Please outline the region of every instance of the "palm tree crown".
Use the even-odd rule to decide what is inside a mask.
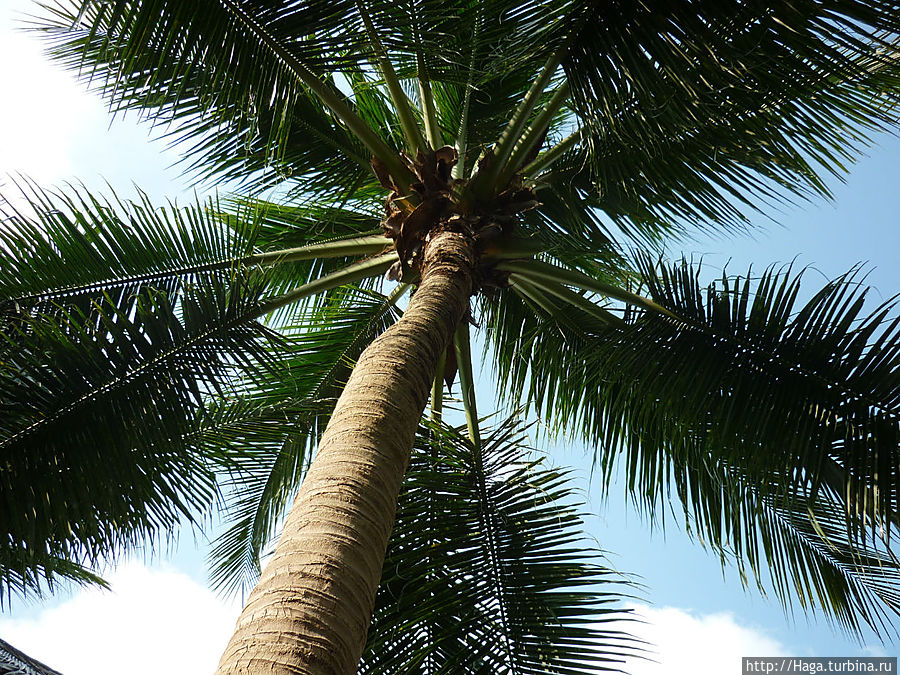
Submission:
[[[900,320],[891,319],[892,300],[870,311],[855,271],[833,281],[804,302],[792,269],[704,284],[697,264],[661,261],[663,246],[696,228],[737,229],[768,204],[829,195],[823,175],[840,173],[876,130],[896,128],[900,86],[900,11],[877,0],[603,2],[228,0],[72,0],[46,6],[37,24],[57,59],[76,70],[118,110],[133,109],[169,127],[191,173],[232,193],[180,208],[19,183],[29,207],[6,205],[0,233],[0,442],[4,455],[0,592],[34,592],[59,577],[99,584],[93,565],[199,518],[223,495],[229,520],[211,555],[213,582],[229,591],[258,581],[261,559],[284,521],[284,532],[218,672],[350,672],[360,662],[361,672],[582,672],[615,664],[636,647],[615,625],[613,576],[599,559],[585,560],[578,516],[562,473],[529,460],[521,426],[512,419],[487,429],[475,406],[470,330],[476,325],[506,404],[592,444],[603,476],[623,464],[633,496],[650,511],[674,493],[691,528],[745,575],[857,632],[863,624],[889,634],[900,610],[900,567],[891,546],[900,522]],[[443,394],[458,380],[466,421],[465,432],[442,420]],[[267,625],[262,603],[274,597],[296,623]],[[315,603],[293,582],[319,578]],[[430,395],[431,419],[419,420]]]

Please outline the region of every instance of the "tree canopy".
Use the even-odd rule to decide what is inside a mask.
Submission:
[[[548,658],[558,673],[635,649],[624,635],[604,630],[604,618],[620,618],[608,602],[624,590],[597,591],[614,576],[599,560],[583,559],[578,514],[561,472],[528,459],[520,426],[509,420],[489,432],[477,417],[469,332],[475,326],[499,383],[500,404],[590,444],[603,478],[623,465],[632,497],[650,512],[674,497],[692,531],[750,579],[857,632],[865,624],[883,635],[896,631],[900,569],[893,546],[900,521],[900,324],[893,299],[871,308],[857,270],[835,279],[807,300],[791,267],[704,282],[698,263],[661,258],[662,250],[699,229],[728,232],[748,226],[753,213],[784,202],[828,197],[828,175],[841,175],[875,132],[897,128],[900,14],[892,2],[827,0],[792,3],[697,1],[628,2],[153,0],[48,4],[37,24],[53,55],[102,94],[114,110],[133,110],[168,128],[192,177],[224,188],[221,195],[181,207],[19,182],[27,206],[5,205],[0,226],[0,437],[2,486],[0,592],[32,592],[59,577],[93,584],[97,563],[204,518],[222,497],[230,521],[211,553],[213,583],[227,590],[254,582],[358,356],[404,314],[404,298],[422,284],[424,251],[439,232],[462,233],[474,252],[473,300],[435,374],[432,422],[422,424],[401,496],[362,672],[487,668],[540,672]],[[441,421],[442,394],[457,378],[467,419],[465,432]]]

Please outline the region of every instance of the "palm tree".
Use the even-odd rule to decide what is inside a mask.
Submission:
[[[876,129],[895,128],[900,79],[897,8],[875,0],[801,2],[408,2],[228,0],[115,0],[52,5],[40,25],[57,57],[102,91],[115,111],[133,109],[170,127],[195,175],[230,186],[237,196],[181,208],[97,197],[78,187],[49,192],[22,181],[29,207],[6,206],[0,281],[3,483],[3,589],[34,589],[60,575],[91,583],[93,563],[196,517],[216,496],[217,476],[229,475],[233,522],[215,549],[214,578],[225,587],[252,577],[295,492],[277,543],[248,601],[217,672],[347,673],[364,671],[576,671],[629,648],[625,636],[580,624],[580,616],[606,617],[605,596],[570,589],[606,578],[605,568],[576,563],[577,520],[555,473],[525,463],[513,424],[485,436],[475,404],[469,325],[479,326],[505,400],[592,444],[603,475],[623,463],[632,495],[651,510],[674,491],[692,530],[758,582],[857,631],[863,623],[888,632],[900,608],[898,564],[889,539],[897,534],[900,478],[900,326],[886,304],[864,314],[865,290],[852,272],[802,302],[798,300],[799,275],[777,270],[703,286],[698,265],[661,262],[662,247],[695,227],[740,228],[766,203],[828,194],[823,174],[838,174]],[[458,378],[467,422],[465,435],[441,422],[444,387]],[[430,396],[434,421],[419,429]],[[384,277],[399,284],[385,295],[377,291]]]

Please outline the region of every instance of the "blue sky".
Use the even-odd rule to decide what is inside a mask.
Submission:
[[[810,623],[801,615],[789,620],[776,602],[742,590],[734,569],[723,573],[717,559],[686,539],[672,518],[664,533],[652,527],[627,506],[621,484],[613,487],[608,502],[601,501],[599,487],[589,482],[590,454],[584,447],[551,446],[555,463],[574,466],[588,500],[589,530],[619,570],[639,576],[647,590],[637,608],[647,620],[644,635],[658,643],[660,665],[638,664],[634,675],[739,672],[739,656],[802,655],[898,655],[900,643],[881,646],[869,635],[862,646],[833,631],[822,619]],[[76,592],[28,606],[14,601],[12,610],[0,615],[0,636],[69,675],[119,673],[123,661],[143,646],[154,645],[130,672],[149,672],[190,673],[211,672],[236,617],[237,603],[221,601],[205,590],[203,538],[185,532],[175,553],[161,559],[132,561],[113,574],[115,593]],[[33,39],[10,31],[13,13],[28,6],[24,0],[5,0],[0,7],[0,88],[6,102],[0,106],[0,174],[21,170],[46,185],[77,177],[97,188],[107,179],[123,196],[130,193],[132,180],[159,202],[166,196],[189,197],[190,192],[176,169],[168,168],[178,157],[148,139],[148,128],[129,118],[110,124],[103,104],[83,92],[70,78],[45,64]],[[672,247],[672,252],[703,257],[712,273],[728,262],[731,272],[745,272],[752,262],[757,271],[774,262],[810,266],[810,288],[863,262],[869,271],[869,281],[885,299],[900,289],[897,253],[900,243],[900,140],[885,136],[852,170],[845,183],[834,182],[835,201],[782,209],[776,222],[761,218],[753,236],[701,237]],[[491,394],[483,386],[481,406],[487,407]]]

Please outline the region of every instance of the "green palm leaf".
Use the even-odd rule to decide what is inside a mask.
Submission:
[[[162,291],[142,289],[123,312],[111,299],[93,301],[89,315],[71,307],[50,313],[19,314],[5,324],[0,341],[0,450],[7,459],[0,474],[5,503],[0,528],[4,533],[4,559],[38,567],[0,570],[0,587],[4,592],[34,590],[13,584],[33,582],[46,568],[41,559],[60,558],[94,565],[142,542],[152,542],[162,533],[171,532],[182,519],[193,521],[210,506],[215,493],[216,454],[200,454],[189,440],[196,428],[203,398],[208,392],[225,391],[236,370],[253,371],[266,362],[265,342],[276,336],[256,322],[260,283],[251,276],[225,287],[211,282],[196,284],[174,299]]]
[[[735,563],[743,578],[752,575],[763,594],[771,587],[788,610],[796,604],[809,613],[820,611],[852,634],[862,636],[862,625],[867,624],[883,637],[896,637],[895,617],[900,611],[900,561],[889,545],[871,539],[863,545],[847,526],[847,510],[843,492],[829,487],[813,491],[808,484],[797,487],[793,493],[785,495],[782,485],[791,481],[790,477],[776,477],[774,485],[759,487],[757,479],[745,477],[741,470],[697,453],[689,459],[693,466],[687,467],[677,458],[673,459],[675,481],[689,531],[720,554],[724,563]],[[895,538],[900,531],[894,523],[887,528]]]
[[[563,61],[581,122],[588,128],[587,143],[592,158],[593,180],[603,196],[603,207],[612,217],[663,224],[683,218],[695,224],[742,223],[744,210],[758,208],[759,199],[779,200],[796,195],[829,193],[819,175],[822,171],[839,172],[865,141],[865,131],[896,123],[895,107],[898,71],[896,36],[900,28],[896,13],[881,2],[838,1],[776,6],[769,3],[643,3],[609,9],[597,5]]]
[[[3,570],[4,581],[3,586],[4,596],[0,600],[7,602],[12,594],[24,594],[26,589],[39,597],[45,591],[52,593],[59,589],[74,585],[108,587],[106,581],[88,568],[74,561],[69,557],[62,557],[39,550],[29,550],[8,546],[0,549],[0,566]]]
[[[604,565],[602,558],[584,539],[581,518],[566,474],[530,457],[520,424],[510,419],[484,434],[483,450],[475,450],[462,430],[439,426],[421,430],[400,502],[360,672],[425,673],[584,673],[621,669],[624,656],[640,653],[640,646],[623,631],[629,616],[616,606],[629,584]]]
[[[108,294],[123,304],[129,296],[151,285],[174,296],[186,285],[207,278],[225,278],[252,253],[258,222],[250,212],[233,215],[229,219],[215,217],[216,202],[198,203],[186,208],[153,208],[145,194],[139,193],[137,202],[120,200],[114,193],[109,199],[92,193],[81,187],[50,191],[42,189],[27,181],[18,185],[27,203],[22,207],[5,202],[1,211],[0,244],[4,249],[4,263],[0,272],[0,302],[4,308],[45,307],[54,303],[79,303]]]
[[[244,198],[221,203],[214,198],[185,207],[155,208],[142,193],[137,202],[100,196],[80,187],[49,191],[24,181],[20,186],[27,205],[18,208],[7,202],[2,212],[5,221],[0,226],[0,244],[8,251],[0,275],[0,320],[11,319],[17,313],[58,311],[62,307],[76,307],[90,313],[92,303],[107,297],[125,314],[131,302],[147,289],[159,290],[174,298],[190,285],[212,280],[219,285],[244,274],[248,268],[274,266],[265,277],[267,294],[275,296],[342,268],[360,256],[385,249],[391,243],[386,239],[356,246],[359,236],[378,232],[378,220],[365,212],[320,205],[284,204]],[[348,242],[346,249],[328,245]]]
[[[49,192],[24,181],[19,184],[26,203],[18,208],[7,202],[0,239],[6,254],[0,274],[0,387],[4,400],[0,422],[0,446],[9,460],[2,478],[9,509],[1,525],[8,538],[2,556],[11,566],[0,569],[0,591],[31,592],[60,575],[84,583],[96,578],[86,569],[145,540],[151,543],[185,519],[191,522],[208,509],[216,492],[215,471],[231,458],[209,441],[213,429],[234,428],[233,412],[209,401],[212,394],[234,396],[241,378],[262,376],[284,357],[280,341],[297,329],[284,325],[280,337],[256,321],[288,301],[319,293],[342,283],[339,270],[357,253],[382,251],[388,243],[351,237],[373,227],[372,217],[342,209],[304,209],[245,199],[227,209],[214,201],[182,208],[155,209],[143,194],[136,203],[102,198],[79,187]],[[312,302],[331,308],[330,319],[355,298],[335,290]],[[318,277],[330,272],[336,280],[323,285]],[[275,243],[290,243],[290,249],[270,250]],[[273,404],[255,402],[271,416]],[[357,351],[364,346],[363,336],[357,335]]]
[[[300,283],[307,283],[342,269],[364,254],[351,248],[343,254],[323,250],[329,245],[381,233],[380,219],[374,214],[345,205],[331,205],[327,203],[297,200],[275,202],[256,198],[242,197],[230,199],[218,213],[218,219],[237,230],[245,228],[252,222],[255,243],[258,250],[272,255],[279,251],[301,253],[304,248],[317,247],[318,255],[302,256],[296,260],[288,253],[280,259],[269,261],[275,265],[268,273],[269,293],[276,295],[288,293]],[[315,304],[326,301],[328,295],[313,295],[307,302]],[[295,305],[289,305],[285,312],[299,311]],[[382,250],[390,246],[390,240],[383,239]],[[372,282],[359,282],[366,287],[371,288]],[[276,319],[284,318],[284,311],[276,314]],[[368,253],[380,252],[377,248],[371,248]],[[292,317],[288,314],[286,319],[289,323]]]
[[[335,189],[359,181],[360,171],[367,172],[370,153],[307,91],[307,85],[319,78],[310,69],[327,74],[335,63],[323,55],[334,54],[337,62],[343,62],[344,48],[359,43],[354,30],[347,30],[345,18],[355,5],[351,2],[284,6],[279,8],[259,2],[219,2],[214,0],[186,3],[161,0],[150,4],[119,0],[113,3],[86,3],[79,13],[77,6],[48,8],[51,16],[40,25],[63,64],[79,71],[110,98],[117,110],[135,108],[150,116],[178,123],[173,137],[177,142],[192,141],[188,161],[204,175],[241,181],[250,186],[261,187],[279,182],[286,176],[318,176],[320,188]],[[336,99],[344,98],[330,82],[322,85]]]
[[[817,606],[855,631],[857,618],[884,629],[884,618],[899,610],[895,594],[883,591],[899,571],[890,549],[891,533],[896,534],[898,496],[897,389],[898,321],[885,324],[889,305],[863,315],[865,291],[850,274],[830,284],[798,309],[799,279],[769,269],[757,282],[723,279],[721,286],[701,287],[698,270],[684,263],[670,269],[654,267],[644,260],[641,273],[654,301],[674,315],[630,310],[623,328],[613,328],[554,298],[506,298],[490,307],[497,367],[512,400],[525,400],[561,429],[574,430],[603,449],[596,458],[607,476],[621,455],[630,490],[652,511],[674,485],[689,516],[706,541],[762,574],[761,558],[772,571],[780,598],[787,599],[792,586],[805,606]]]

